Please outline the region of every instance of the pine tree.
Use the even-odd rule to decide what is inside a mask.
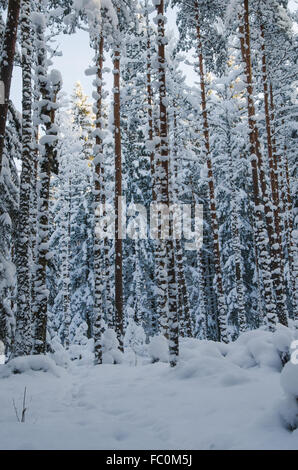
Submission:
[[[216,276],[216,285],[218,309],[218,319],[221,338],[222,342],[228,342],[226,308],[223,288],[220,249],[216,203],[215,198],[215,190],[213,170],[213,166],[211,157],[210,140],[210,133],[208,117],[206,86],[205,82],[204,57],[201,27],[206,11],[209,12],[209,4],[200,5],[197,1],[191,3],[190,12],[192,16],[192,24],[196,32],[199,66],[200,85],[201,93],[201,101],[203,125],[204,141],[208,171],[209,203],[210,203],[211,223],[213,238],[213,251]],[[215,7],[211,1],[210,10],[211,12]],[[181,7],[183,6],[183,2],[181,2]]]
[[[0,75],[0,79],[3,83],[5,96],[4,97],[4,104],[0,103],[0,176],[2,172],[2,162],[6,127],[10,93],[11,84],[16,44],[18,24],[19,22],[20,6],[21,0],[8,0],[7,20],[4,35],[1,53],[2,61],[1,59]]]
[[[35,286],[36,305],[34,312],[35,333],[34,354],[46,353],[47,314],[48,292],[46,284],[46,270],[48,262],[49,222],[49,203],[51,171],[57,172],[56,144],[57,140],[57,127],[55,123],[55,114],[57,107],[57,95],[61,88],[62,80],[60,73],[54,70],[48,75],[47,64],[47,50],[45,40],[45,20],[41,13],[35,13],[34,20],[34,25],[36,33],[36,46],[38,50],[37,69],[37,80],[39,93],[41,97],[39,104],[39,114],[40,120],[46,134],[40,138],[41,152],[39,158],[39,176],[38,195],[37,200],[38,204],[37,217],[37,246]]]
[[[160,0],[159,4],[156,7],[157,20],[158,68],[159,90],[159,118],[160,140],[159,153],[156,153],[155,174],[156,200],[169,206],[171,202],[169,198],[169,154],[168,135],[167,112],[166,62],[165,55],[165,28],[164,1]],[[164,312],[162,314],[166,313],[167,299],[168,301],[168,332],[170,363],[171,367],[177,364],[179,353],[179,324],[177,316],[177,301],[176,297],[177,293],[175,266],[173,221],[170,217],[170,225],[169,238],[165,240],[160,239],[158,242],[159,258],[159,269],[166,274],[162,282],[159,286],[164,298],[163,305]],[[161,216],[161,223],[158,228],[159,237],[161,233],[162,225],[165,222]]]
[[[32,169],[31,157],[32,147],[32,75],[31,71],[32,53],[32,38],[30,17],[31,13],[31,9],[30,0],[23,0],[21,12],[22,54],[23,91],[22,136],[22,170],[20,182],[19,207],[19,216],[17,250],[17,303],[16,330],[14,346],[14,355],[22,355],[30,354],[32,346],[31,337],[31,313],[30,290],[30,196]]]

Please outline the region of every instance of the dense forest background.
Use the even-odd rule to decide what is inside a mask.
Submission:
[[[176,365],[179,355],[179,337],[190,337],[226,342],[233,341],[243,332],[261,327],[274,331],[278,322],[285,326],[298,319],[297,193],[297,12],[290,12],[286,0],[174,0],[170,2],[162,0],[1,0],[0,42],[1,46],[0,78],[5,86],[4,104],[0,104],[0,336],[8,357],[51,352],[58,340],[66,349],[71,344],[84,344],[93,339],[96,364],[102,362],[104,349],[112,342],[122,352],[125,345],[161,335],[168,340],[171,366]],[[170,236],[165,240],[119,238],[121,215],[118,205],[118,196],[125,196],[127,204],[136,209],[139,203],[149,210],[151,203],[203,204],[204,224],[203,246],[200,250],[186,250],[185,243]],[[89,32],[94,61],[85,73],[94,77],[94,91],[91,101],[77,82],[69,100],[61,90],[63,76],[51,66],[53,58],[60,53],[54,40],[58,34],[75,34],[80,28]],[[115,207],[115,240],[95,236],[100,217],[98,204]],[[22,68],[22,113],[18,112],[10,98],[11,79],[14,66]],[[168,37],[166,24],[168,9],[175,9],[179,37]],[[197,83],[192,86],[186,84],[184,69],[186,65],[197,72]],[[128,217],[128,225],[133,223],[133,217]]]

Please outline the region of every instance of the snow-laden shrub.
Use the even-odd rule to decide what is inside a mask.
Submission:
[[[19,374],[28,372],[33,371],[37,371],[50,372],[59,377],[60,375],[59,371],[54,361],[49,356],[43,355],[33,355],[29,356],[21,356],[10,360],[6,365],[1,368],[0,373],[0,377],[8,377],[12,374]]]
[[[103,335],[102,343],[103,349],[103,363],[106,364],[119,364],[123,362],[123,355],[119,350],[119,344],[116,333],[113,329],[106,329]]]
[[[88,340],[87,335],[88,326],[86,322],[84,321],[77,326],[76,327],[75,334],[73,339],[73,343],[80,345],[86,345]]]
[[[227,355],[227,358],[243,368],[248,368],[257,365],[261,367],[269,367],[281,372],[283,365],[290,359],[290,346],[297,334],[295,329],[292,329],[279,324],[274,334],[261,328],[257,330],[246,332],[240,335],[236,341],[230,345],[230,349]]]
[[[283,401],[280,406],[280,414],[287,426],[290,430],[294,430],[298,428],[298,364],[294,364],[293,362],[288,362],[283,369],[281,375],[281,385],[285,393],[286,397]]]
[[[70,365],[70,356],[67,350],[62,345],[59,337],[57,336],[56,336],[51,339],[51,344],[50,342],[52,352],[50,356],[55,361],[56,365],[57,365],[61,367],[66,368]]]
[[[124,343],[125,347],[131,348],[131,349],[136,355],[140,355],[142,356],[146,354],[147,347],[146,346],[146,335],[142,326],[139,325],[131,318],[128,323],[126,330],[124,339]]]
[[[149,355],[151,358],[153,363],[158,361],[163,362],[169,362],[169,354],[168,343],[166,339],[163,335],[160,335],[152,337],[148,346],[148,351]]]
[[[94,341],[92,337],[91,339],[89,339],[83,340],[82,344],[71,344],[69,348],[69,352],[71,360],[78,360],[80,361],[80,365],[91,364],[93,363],[94,359]]]

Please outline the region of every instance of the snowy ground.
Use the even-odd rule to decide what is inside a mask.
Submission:
[[[253,335],[249,333],[232,345],[227,346],[216,343],[193,340],[185,340],[182,344],[181,364],[172,370],[166,363],[149,363],[149,358],[140,358],[136,366],[131,355],[127,356],[123,364],[94,366],[88,357],[69,363],[67,367],[58,366],[49,358],[43,362],[50,369],[46,372],[29,369],[21,374],[8,374],[7,366],[0,366],[0,449],[7,449],[298,449],[298,430],[291,432],[287,430],[279,411],[284,392],[280,386],[281,368],[277,352],[278,345],[272,342],[272,336],[262,332]],[[12,402],[14,398],[17,409],[21,408],[23,392],[26,385],[28,396],[28,409],[25,423],[18,423]]]

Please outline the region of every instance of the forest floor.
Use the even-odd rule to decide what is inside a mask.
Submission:
[[[151,364],[149,358],[139,358],[136,366],[131,355],[127,355],[122,364],[94,366],[88,358],[69,362],[66,368],[60,366],[52,359],[46,358],[41,368],[48,369],[45,373],[25,366],[22,374],[7,374],[7,366],[0,366],[0,449],[7,449],[298,449],[298,430],[291,432],[287,430],[279,413],[279,408],[283,398],[283,391],[280,384],[280,366],[274,343],[263,332],[253,336],[249,332],[242,340],[228,346],[208,341],[182,340],[180,364],[174,369],[161,362]],[[24,423],[18,422],[13,403],[21,416],[24,386],[27,392],[27,409]]]

